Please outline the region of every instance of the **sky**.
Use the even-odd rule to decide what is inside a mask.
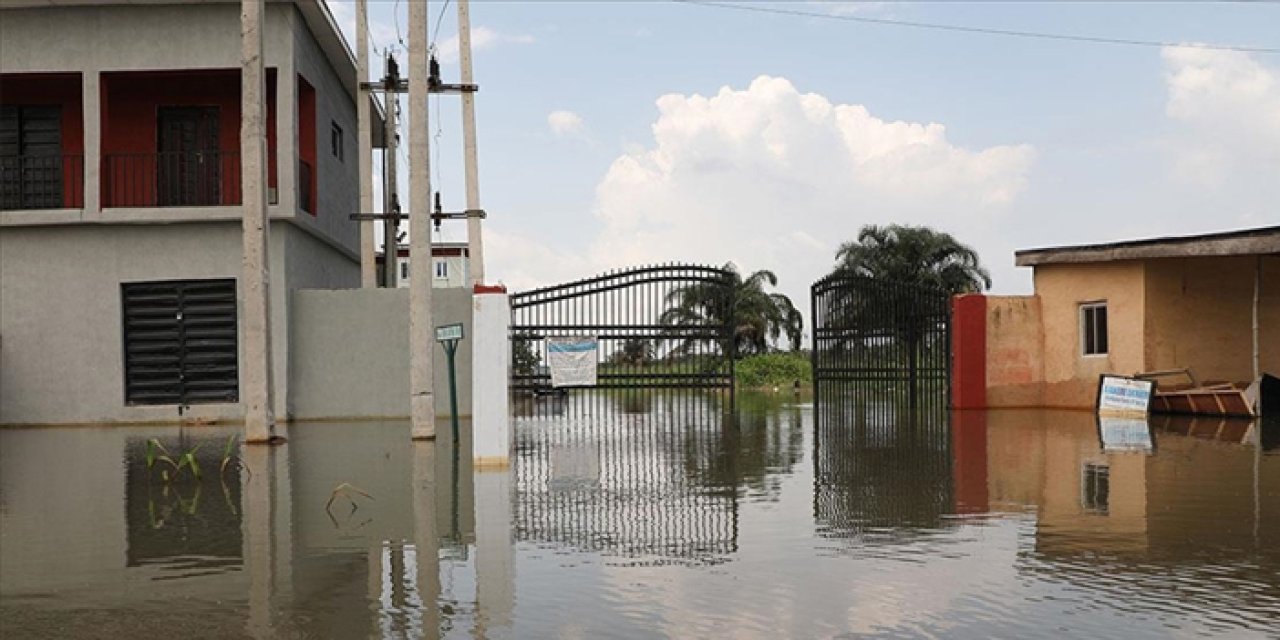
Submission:
[[[1280,50],[1280,3],[1040,3],[726,2],[816,15],[784,15],[682,2],[502,2],[472,0],[476,101],[487,279],[516,291],[583,278],[611,269],[658,263],[735,264],[741,271],[772,270],[797,307],[808,308],[808,285],[831,270],[837,249],[867,224],[928,224],[977,249],[1000,294],[1031,293],[1031,269],[1014,267],[1014,250],[1280,225],[1280,53],[1166,46],[1193,43]],[[432,135],[432,181],[449,211],[464,209],[459,99],[435,95],[426,129]],[[407,41],[407,0],[371,0],[374,76],[381,75],[381,51]],[[433,0],[427,10],[447,82],[457,82],[456,6]],[[1152,42],[1138,45],[1008,36],[849,21],[849,17]],[[354,2],[328,1],[335,16],[354,45]],[[465,224],[453,222],[436,240],[465,241]]]

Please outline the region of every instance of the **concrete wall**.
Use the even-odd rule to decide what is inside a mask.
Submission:
[[[1044,353],[1044,387],[1043,406],[1084,408],[1093,407],[1099,375],[1109,372],[1130,374],[1145,369],[1144,347],[1145,315],[1145,270],[1141,260],[1099,264],[1061,264],[1041,265],[1035,269],[1035,290],[1041,301]],[[1097,301],[1107,301],[1109,353],[1103,355],[1082,356],[1080,333],[1080,304]]]
[[[1252,257],[1154,259],[1146,264],[1145,368],[1149,370],[1191,367],[1200,380],[1247,381],[1252,379],[1252,308],[1256,259]],[[1269,257],[1264,260],[1259,322],[1262,370],[1280,374],[1280,258]]]
[[[290,414],[296,419],[321,418],[400,418],[409,416],[409,291],[404,289],[361,289],[342,291],[299,290],[293,293],[290,345]],[[466,336],[456,355],[459,414],[471,416],[472,359],[469,341],[476,339],[471,326],[471,291],[464,289],[443,289],[433,293],[434,325],[463,322]],[[437,416],[449,415],[447,363],[442,346],[433,347],[435,370],[434,388]]]
[[[177,418],[174,406],[125,406],[124,401],[120,285],[129,281],[241,277],[241,232],[238,222],[175,225],[97,225],[0,228],[0,424],[169,421]],[[286,221],[276,221],[271,228],[271,301],[276,415],[287,417],[289,389],[289,291],[300,286],[333,287],[356,286],[359,276],[358,262]],[[192,417],[217,419],[240,419],[241,404],[202,404],[191,407]]]
[[[987,298],[987,312],[986,333],[987,358],[985,374],[987,407],[1038,407],[1044,405],[1044,337],[1040,298],[1036,296],[992,296]]]

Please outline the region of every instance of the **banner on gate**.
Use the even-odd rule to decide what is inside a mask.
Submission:
[[[593,386],[597,384],[598,339],[594,337],[547,337],[548,363],[553,387],[584,386]]]

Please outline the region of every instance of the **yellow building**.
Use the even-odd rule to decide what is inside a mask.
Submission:
[[[1092,408],[1100,375],[1189,368],[1200,381],[1251,381],[1255,376],[1255,357],[1259,371],[1280,373],[1280,226],[1204,235],[1150,239],[1108,244],[1024,250],[1016,253],[1017,264],[1034,268],[1035,294],[1030,296],[964,296],[956,301],[954,334],[957,342],[955,405],[959,408],[1002,407],[1043,407]]]

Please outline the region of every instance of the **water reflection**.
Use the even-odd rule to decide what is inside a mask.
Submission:
[[[1266,450],[1271,426],[1161,418],[1109,432],[1088,413],[1035,411],[965,412],[932,417],[866,394],[820,395],[816,405],[784,397],[741,395],[735,416],[712,394],[662,392],[598,397],[591,413],[527,411],[515,421],[518,455],[511,470],[474,474],[466,454],[455,459],[447,425],[435,444],[411,443],[405,422],[290,425],[284,447],[236,448],[243,465],[219,478],[221,450],[233,428],[0,429],[0,635],[7,637],[129,637],[165,634],[215,638],[590,637],[832,637],[847,634],[956,637],[1159,637],[1200,634],[1265,638],[1280,622],[1280,454]],[[146,469],[145,442],[154,437],[172,452],[196,449],[203,477],[165,481]],[[470,447],[465,424],[460,452]]]

